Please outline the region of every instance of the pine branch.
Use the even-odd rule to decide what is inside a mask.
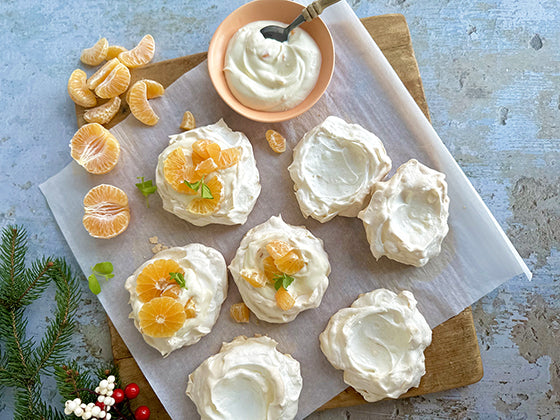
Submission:
[[[16,300],[14,304],[17,308],[21,305],[29,305],[41,295],[48,285],[50,279],[48,275],[55,263],[45,258],[41,263],[34,263],[32,269],[27,271],[24,279],[23,280],[27,287]]]
[[[57,387],[62,398],[62,402],[73,399],[78,398],[87,403],[90,402],[89,394],[82,391],[84,389],[94,389],[97,385],[87,372],[85,373],[79,373],[78,369],[78,365],[76,361],[72,361],[66,365],[59,365],[55,367],[55,378],[57,383]]]
[[[2,237],[0,247],[0,272],[1,284],[0,295],[5,301],[4,296],[17,287],[17,278],[21,278],[25,270],[25,258],[27,251],[26,243],[27,241],[27,233],[22,227],[16,226],[8,226],[2,230]]]

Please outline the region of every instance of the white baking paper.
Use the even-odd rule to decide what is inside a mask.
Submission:
[[[419,303],[419,309],[433,327],[452,317],[513,276],[523,273],[530,278],[530,272],[482,201],[349,6],[343,1],[325,11],[323,16],[333,35],[336,51],[336,67],[330,86],[319,102],[304,115],[285,123],[265,124],[249,121],[230,110],[214,91],[208,75],[206,62],[184,75],[168,88],[163,97],[150,100],[161,121],[154,127],[144,126],[131,116],[111,130],[121,143],[121,160],[112,172],[103,176],[90,175],[74,162],[40,186],[61,229],[85,275],[96,262],[113,261],[116,277],[104,285],[99,299],[142,370],[173,419],[197,419],[195,406],[185,395],[188,375],[205,359],[218,351],[223,341],[230,341],[237,335],[267,334],[279,342],[279,350],[293,355],[301,364],[304,385],[300,400],[298,418],[303,418],[346,388],[340,372],[333,369],[320,351],[318,337],[335,311],[349,305],[362,293],[382,286],[395,291],[411,289]],[[157,235],[160,241],[172,247],[198,242],[220,249],[229,264],[243,235],[251,228],[280,213],[287,223],[305,226],[323,240],[332,266],[329,286],[319,308],[301,313],[293,322],[280,326],[252,319],[250,324],[236,324],[229,316],[229,306],[241,300],[235,284],[230,280],[229,294],[214,330],[197,344],[175,351],[166,360],[144,342],[128,316],[130,308],[123,281],[142,263],[153,256],[148,238]],[[450,232],[444,241],[442,253],[422,268],[408,266],[383,258],[378,262],[371,256],[361,221],[356,218],[337,217],[326,224],[304,219],[299,210],[287,169],[292,157],[290,150],[278,156],[269,149],[264,136],[266,130],[272,128],[285,135],[291,150],[303,135],[331,114],[350,122],[357,123],[379,136],[393,162],[393,171],[412,157],[446,174],[450,198]],[[158,194],[150,196],[150,209],[134,185],[139,175],[154,180],[157,155],[168,145],[168,135],[177,133],[184,110],[193,111],[199,126],[213,123],[222,118],[235,130],[243,131],[252,142],[261,177],[262,193],[245,225],[196,227],[163,210]],[[127,231],[110,241],[91,238],[82,226],[82,199],[89,189],[101,183],[110,183],[123,189],[129,196],[132,219]]]

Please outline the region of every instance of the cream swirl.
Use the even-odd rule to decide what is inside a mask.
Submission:
[[[336,368],[344,371],[344,381],[355,389],[369,402],[377,401],[387,397],[397,398],[412,387],[418,386],[421,378],[425,374],[424,349],[431,344],[432,333],[426,321],[416,307],[416,301],[411,292],[403,291],[398,295],[386,289],[378,289],[362,295],[348,308],[341,309],[330,319],[326,329],[319,335],[321,349],[331,364]]]
[[[287,42],[283,42],[264,38],[260,31],[264,27],[270,25],[286,26],[282,23],[273,21],[257,21],[248,24],[237,31],[230,41],[226,53],[224,68],[226,80],[232,93],[243,105],[257,110],[268,111],[282,111],[290,109],[302,102],[312,90],[316,83],[321,65],[321,54],[317,45],[310,35],[300,28],[294,29]]]
[[[229,343],[224,343],[219,353],[206,359],[189,377],[186,393],[195,404],[202,420],[228,420],[233,419],[256,420],[292,420],[297,413],[299,396],[302,388],[302,380],[299,363],[289,355],[282,354],[276,348],[278,342],[266,336],[250,338],[239,336]]]
[[[223,302],[227,294],[227,272],[225,260],[219,251],[201,244],[195,243],[180,247],[175,247],[162,251],[139,267],[125,282],[125,287],[129,292],[132,311],[128,317],[133,319],[136,327],[141,333],[146,343],[155,348],[165,357],[178,348],[196,343],[204,336],[210,332],[218,317]],[[136,288],[138,277],[145,267],[160,259],[169,259],[177,262],[183,270],[187,288],[181,288],[177,300],[183,306],[192,299],[196,306],[196,317],[187,319],[181,328],[170,337],[150,337],[142,332],[139,322],[139,313],[144,304],[139,298]]]
[[[329,221],[337,215],[355,217],[363,207],[374,183],[382,179],[391,170],[391,162],[380,139],[359,125],[347,123],[338,117],[330,116],[321,124],[306,133],[294,150],[293,161],[288,169],[294,184],[297,200],[304,217],[310,216],[323,223]]]
[[[245,134],[232,131],[222,119],[216,123],[187,131],[170,137],[170,145],[159,154],[156,172],[156,180],[157,190],[162,199],[164,209],[197,226],[204,226],[211,223],[229,225],[245,223],[249,214],[252,210],[261,190],[258,171],[251,144]],[[177,148],[182,148],[185,155],[190,160],[193,142],[204,139],[216,142],[222,149],[237,147],[241,152],[238,163],[228,168],[215,171],[214,173],[222,184],[222,197],[219,207],[216,212],[206,215],[195,214],[187,210],[187,204],[197,196],[184,194],[175,190],[166,182],[164,172],[164,163],[169,154]]]
[[[268,221],[249,230],[242,240],[234,258],[229,265],[229,269],[245,303],[249,308],[259,319],[273,323],[282,323],[292,321],[301,311],[319,306],[329,282],[327,277],[330,273],[330,266],[327,255],[323,248],[323,241],[310,233],[305,227],[289,225],[282,220],[281,216],[273,216]],[[295,301],[292,309],[284,310],[277,306],[275,296],[276,291],[272,283],[267,283],[264,287],[256,288],[243,279],[240,274],[243,269],[251,269],[263,271],[263,259],[268,256],[265,245],[274,240],[281,240],[300,250],[305,262],[304,268],[292,276],[295,280],[286,288]]]
[[[413,159],[399,167],[396,173],[389,181],[376,183],[370,204],[357,216],[363,221],[372,254],[378,259],[384,255],[399,262],[420,267],[424,265],[441,251],[441,244],[448,231],[449,198],[447,194],[447,185],[444,174],[427,167]]]

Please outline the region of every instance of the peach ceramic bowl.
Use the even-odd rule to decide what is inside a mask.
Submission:
[[[309,22],[304,23],[300,26],[316,41],[322,56],[321,69],[315,86],[306,99],[294,108],[285,111],[275,112],[260,111],[244,106],[233,95],[228,86],[223,69],[225,56],[229,41],[238,29],[253,21],[264,20],[274,20],[289,24],[300,14],[304,6],[288,0],[256,0],[242,6],[230,14],[219,26],[213,36],[209,46],[208,55],[208,67],[211,80],[218,94],[232,109],[241,115],[254,121],[272,123],[291,119],[305,112],[315,104],[325,91],[330,81],[334,68],[334,46],[332,38],[328,29],[322,20],[316,18]]]

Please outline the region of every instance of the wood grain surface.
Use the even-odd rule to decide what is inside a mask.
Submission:
[[[471,384],[480,380],[484,374],[471,309],[467,309],[434,329],[432,344],[425,350],[426,364],[426,372],[418,388],[410,389],[402,398],[437,392]],[[365,18],[362,22],[428,119],[429,113],[419,72],[406,22],[402,15],[392,14]],[[111,322],[109,322],[114,360],[118,367],[124,383],[135,382],[141,387],[141,398],[136,399],[138,405],[149,405],[154,419],[170,419]],[[150,78],[158,81],[167,87],[180,76],[202,62],[206,57],[206,52],[151,64],[132,71],[132,82],[144,78]],[[318,410],[362,404],[366,401],[352,388],[347,389],[325,404]],[[106,126],[111,127],[124,119],[130,113],[126,104],[111,123]],[[82,117],[83,108],[76,106],[76,113],[79,127],[85,123]]]

